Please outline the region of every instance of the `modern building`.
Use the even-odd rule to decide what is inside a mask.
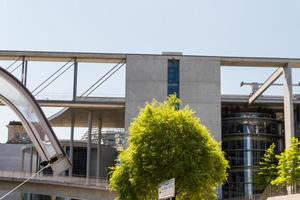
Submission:
[[[92,138],[102,138],[103,129],[125,129],[125,138],[129,137],[128,128],[132,120],[137,116],[139,109],[154,98],[159,101],[164,101],[168,95],[175,93],[183,102],[180,107],[188,105],[195,111],[195,116],[199,117],[202,123],[207,127],[214,138],[222,143],[222,147],[231,165],[228,181],[219,192],[219,199],[242,198],[251,198],[262,191],[256,190],[254,178],[255,167],[268,146],[273,142],[277,144],[278,152],[282,151],[288,144],[288,138],[293,135],[298,136],[300,131],[300,98],[292,93],[290,76],[292,67],[300,67],[300,59],[228,57],[185,55],[178,53],[166,52],[160,55],[148,54],[114,54],[92,53],[41,52],[0,51],[0,60],[9,60],[23,62],[22,79],[26,83],[27,74],[25,73],[31,62],[60,62],[73,63],[74,74],[73,85],[73,95],[71,99],[65,100],[38,99],[38,103],[42,106],[55,107],[65,107],[60,112],[48,119],[52,127],[71,127],[69,146],[70,157],[73,161],[75,154],[74,127],[89,127],[84,138],[86,142],[86,170],[90,171],[95,165],[91,154],[94,144],[97,149],[104,140],[95,140],[97,144],[92,143]],[[250,95],[221,95],[220,86],[221,67],[227,66],[242,67],[277,67],[276,76],[283,75],[285,96],[261,96],[253,103],[249,104]],[[93,97],[77,94],[78,83],[77,78],[81,63],[112,63],[116,65],[110,71],[116,71],[123,66],[126,67],[125,97]],[[98,153],[96,165],[102,161]],[[102,77],[101,81],[113,75],[108,73],[107,77]],[[88,172],[86,176],[91,176],[93,172]],[[113,138],[109,135],[107,142]],[[266,88],[264,84],[261,88]]]
[[[273,143],[276,145],[278,154],[283,149],[283,131],[282,120],[275,114],[279,114],[273,110],[267,109],[262,110],[258,109],[252,110],[237,107],[231,108],[232,110],[229,110],[227,106],[223,109],[227,110],[222,112],[222,145],[223,149],[226,153],[226,157],[230,164],[229,174],[227,183],[223,187],[223,198],[242,197],[252,197],[256,194],[263,193],[260,189],[256,188],[255,179],[255,169],[264,154],[266,149]]]
[[[20,121],[10,121],[8,126],[8,139],[6,144],[1,144],[0,147],[2,149],[0,159],[0,170],[7,170],[12,169],[16,171],[28,172],[33,173],[38,171],[41,167],[41,160],[35,148],[31,143],[29,138]],[[100,170],[100,177],[106,179],[110,168],[114,165],[118,155],[117,149],[122,145],[120,142],[120,136],[122,137],[124,132],[123,130],[106,130],[102,132],[101,147],[100,151],[101,155]],[[82,139],[73,142],[73,157],[72,164],[73,176],[85,177],[87,173],[86,171],[87,153],[87,146],[86,133]],[[93,130],[91,154],[91,167],[89,172],[91,177],[96,177],[97,146],[98,142],[98,134],[97,130]],[[70,140],[60,140],[60,144],[64,149],[68,156],[70,152]],[[45,173],[51,173],[50,167]],[[68,175],[68,170],[65,175]],[[9,162],[10,159],[13,162]]]
[[[86,177],[89,173],[89,177],[88,181],[92,182],[96,180],[107,180],[110,172],[110,167],[114,166],[117,158],[119,145],[112,136],[122,135],[122,130],[113,130],[109,131],[104,131],[100,151],[100,155],[101,159],[98,167],[97,163],[98,147],[98,140],[93,138],[91,146],[91,166],[88,173],[86,168],[87,156],[87,142],[83,137],[83,140],[74,141],[73,146],[72,174],[67,170],[62,176],[64,176],[74,180],[79,180],[79,184],[86,185]],[[6,144],[0,144],[0,174],[10,172],[17,176],[28,174],[28,176],[34,174],[42,168],[40,156],[31,142],[26,140],[22,143],[22,141],[14,142],[9,138]],[[50,194],[38,193],[30,191],[18,191],[10,198],[17,200],[41,200],[45,199],[68,200],[73,200],[77,199],[67,196],[63,196],[61,197],[55,194]],[[9,122],[8,129],[8,135],[16,135],[20,130],[24,130],[20,122],[14,122]],[[70,140],[59,140],[60,143],[67,155],[70,155]],[[42,177],[47,177],[53,175],[51,168],[50,167],[42,171]],[[99,185],[97,188],[97,181],[94,183],[97,189],[99,189]],[[63,182],[69,182],[65,180],[62,179]],[[56,182],[55,184],[60,184],[62,183]],[[14,179],[14,176],[10,177]],[[0,193],[1,195],[1,188]]]

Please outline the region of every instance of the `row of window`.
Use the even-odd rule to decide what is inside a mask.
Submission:
[[[235,182],[228,184],[226,184],[222,187],[223,191],[223,198],[225,199],[237,197],[246,197],[247,200],[247,194],[245,194],[245,189],[251,187],[253,190],[253,194],[258,194],[262,192],[261,190],[254,186],[253,188],[251,184],[244,183]]]
[[[226,152],[225,155],[226,159],[228,160],[231,167],[237,167],[250,166],[254,166],[258,164],[265,152],[263,151],[228,151],[230,152]]]
[[[282,128],[281,124],[277,121],[264,119],[265,120],[258,119],[246,120],[240,119],[236,119],[238,120],[223,120],[222,127],[222,133],[225,134],[234,134],[238,133],[253,134],[270,134],[277,135],[282,133]]]
[[[272,113],[260,112],[238,112],[230,113],[226,113],[226,111],[225,110],[222,114],[222,117],[225,118],[249,118],[247,119],[252,118],[267,118],[276,119],[276,114]],[[259,108],[256,110],[260,110]]]
[[[34,194],[32,193],[22,193],[21,198],[23,200],[54,200],[52,199],[54,198],[49,195]],[[70,198],[59,197],[55,197],[55,200],[63,200],[70,199]],[[73,197],[72,199],[73,200]]]
[[[239,197],[246,197],[247,195],[245,191],[250,192],[249,189],[249,188],[253,188],[252,189],[253,194],[257,194],[262,192],[261,190],[257,188],[255,184],[252,183],[253,181],[254,180],[246,181],[245,176],[245,172],[243,171],[231,171],[228,176],[228,181],[223,186],[223,196],[226,200],[226,198]]]
[[[241,150],[251,149],[252,150],[260,150],[264,151],[266,149],[273,143],[277,144],[276,143],[276,139],[263,139],[263,140],[255,138],[251,138],[250,141],[250,149],[248,146],[246,137],[244,140],[243,138],[241,139],[227,141],[223,141],[222,143],[222,147],[224,151]]]

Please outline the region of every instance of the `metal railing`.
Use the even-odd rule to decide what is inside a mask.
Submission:
[[[99,179],[90,177],[91,178],[84,177],[80,177],[60,176],[54,176],[48,175],[38,174],[29,181],[30,182],[37,182],[42,183],[55,184],[68,185],[78,187],[85,187],[99,189],[108,190],[108,184],[106,179],[100,178]],[[0,171],[0,179],[7,179],[17,181],[22,181],[28,178],[33,175],[33,173],[16,171]]]

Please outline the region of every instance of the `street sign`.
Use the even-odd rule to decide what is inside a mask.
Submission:
[[[162,199],[166,199],[170,198],[175,197],[175,178],[173,178],[169,180],[160,184],[159,183],[158,190],[158,198],[159,200]]]

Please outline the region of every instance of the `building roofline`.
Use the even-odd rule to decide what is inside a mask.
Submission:
[[[265,57],[248,57],[226,56],[216,56],[194,55],[185,55],[173,54],[175,55],[167,54],[149,54],[127,53],[105,53],[83,52],[66,52],[44,51],[24,51],[4,50],[0,50],[0,60],[15,60],[21,57],[26,57],[27,60],[32,61],[51,61],[64,62],[74,58],[76,58],[78,62],[113,63],[116,63],[123,59],[126,60],[128,56],[132,55],[149,56],[174,57],[178,58],[183,57],[193,57],[200,58],[215,59],[220,60],[221,66],[246,66],[269,67],[278,67],[283,66],[287,63],[291,63],[295,67],[300,67],[300,58],[287,58]]]

